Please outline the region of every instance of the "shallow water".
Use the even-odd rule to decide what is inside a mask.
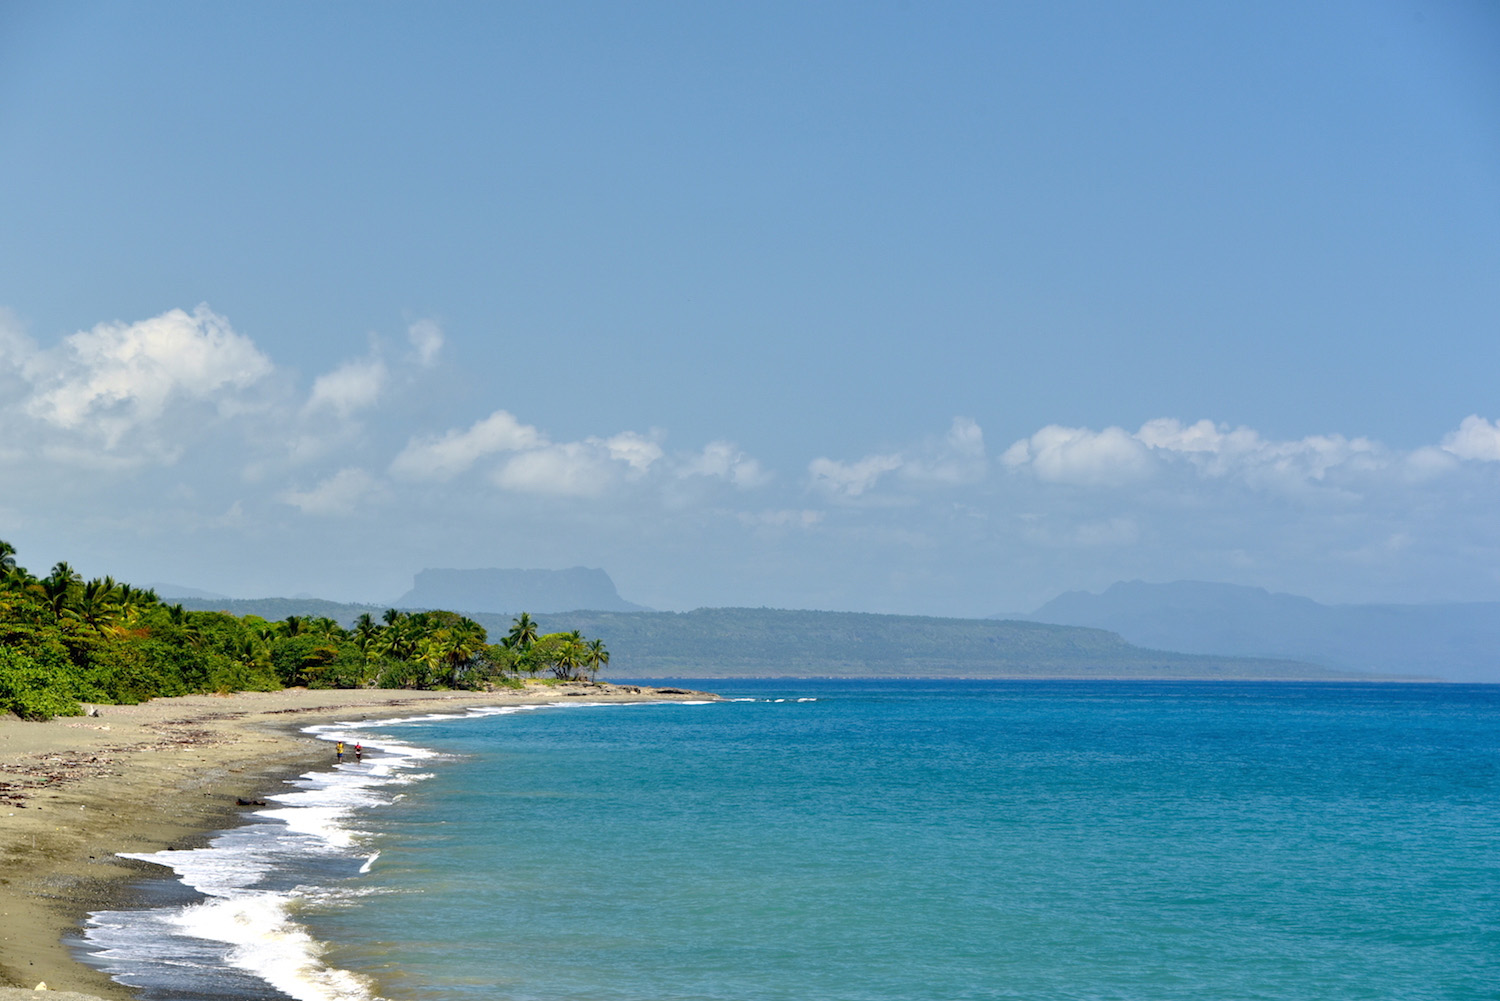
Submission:
[[[187,961],[137,963],[134,983],[155,981],[159,996],[191,996],[189,968],[225,996],[241,996],[258,974],[297,997],[633,1001],[1024,998],[1497,998],[1500,984],[1500,689],[1480,686],[985,682],[820,682],[700,683],[741,700],[708,705],[575,706],[463,719],[423,720],[354,733],[379,746],[363,763],[310,779],[277,813],[225,837],[212,853],[168,860],[214,896],[196,912],[165,907],[147,922],[102,914],[98,927],[138,926],[116,950],[195,948]]]

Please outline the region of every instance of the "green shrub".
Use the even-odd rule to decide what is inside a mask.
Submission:
[[[38,661],[30,655],[13,648],[0,647],[0,711],[9,711],[26,720],[45,720],[53,717],[82,715],[82,707],[77,696],[76,685],[67,664]]]

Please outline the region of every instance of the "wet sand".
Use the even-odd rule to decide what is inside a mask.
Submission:
[[[43,981],[49,989],[126,1000],[133,992],[73,959],[62,939],[76,930],[89,911],[127,906],[132,885],[160,868],[115,854],[202,845],[208,833],[233,825],[244,810],[235,800],[262,798],[295,774],[333,763],[331,745],[297,731],[314,723],[461,710],[469,706],[536,704],[581,697],[591,701],[644,701],[701,697],[627,685],[531,685],[526,690],[502,689],[492,692],[416,692],[385,690],[304,690],[160,699],[134,706],[98,706],[99,715],[30,723],[0,715],[0,1001],[14,1001]]]

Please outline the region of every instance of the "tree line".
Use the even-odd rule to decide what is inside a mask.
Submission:
[[[521,675],[549,674],[564,681],[593,677],[610,659],[603,642],[576,631],[542,634],[527,612],[514,619],[509,633],[492,645],[482,625],[453,611],[386,611],[379,621],[366,612],[348,630],[331,618],[291,615],[280,621],[208,611],[190,611],[162,600],[154,591],[104,577],[85,580],[67,561],[56,563],[46,577],[36,577],[17,563],[15,547],[0,539],[0,709],[30,720],[82,713],[81,703],[134,703],[157,697],[209,692],[266,691],[298,686],[318,688],[477,689],[498,685],[518,686]]]

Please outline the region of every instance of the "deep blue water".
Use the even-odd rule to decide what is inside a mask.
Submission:
[[[232,899],[237,914],[276,905],[281,923],[254,935],[299,935],[303,970],[279,973],[278,986],[300,996],[542,1001],[1096,999],[1500,998],[1500,688],[1489,686],[1181,683],[717,681],[696,684],[738,700],[706,705],[571,706],[480,718],[417,721],[358,731],[383,747],[310,791],[310,804],[364,798],[303,828],[332,841],[316,853],[284,843],[261,900]]]

